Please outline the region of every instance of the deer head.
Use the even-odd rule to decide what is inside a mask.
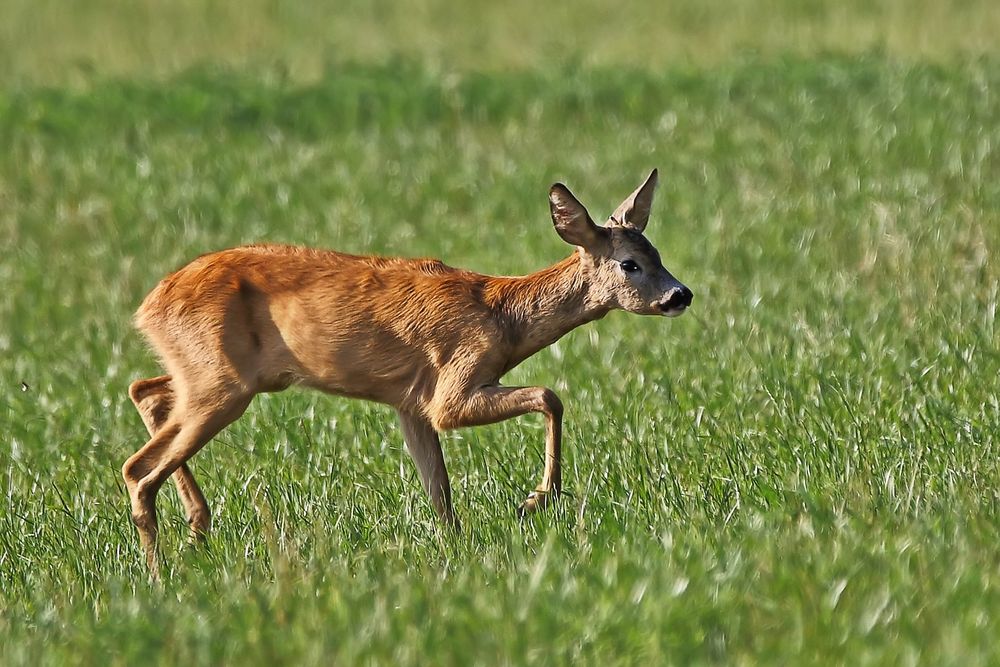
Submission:
[[[590,298],[609,308],[616,308],[639,314],[675,317],[681,315],[691,303],[694,294],[663,266],[659,253],[643,234],[647,225],[658,174],[655,168],[644,183],[622,202],[603,226],[596,225],[586,209],[562,183],[553,184],[549,194],[550,208],[555,228],[562,239],[577,247],[590,289]]]

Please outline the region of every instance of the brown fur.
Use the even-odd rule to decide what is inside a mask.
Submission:
[[[618,308],[649,314],[665,312],[664,299],[684,288],[664,270],[655,251],[641,235],[655,183],[655,171],[604,227],[597,227],[564,186],[553,186],[550,201],[557,232],[580,247],[569,258],[525,277],[492,277],[452,268],[438,261],[362,256],[284,245],[247,246],[204,255],[162,280],[143,301],[135,321],[160,356],[168,375],[133,383],[129,393],[150,433],[150,440],[122,466],[134,516],[153,577],[157,576],[155,496],[164,479],[173,475],[189,518],[194,539],[205,534],[211,525],[208,506],[185,462],[215,434],[242,414],[254,394],[303,385],[338,395],[387,403],[397,410],[407,446],[435,508],[444,521],[457,526],[438,432],[454,428],[491,423],[531,412],[544,413],[547,422],[545,471],[539,488],[522,504],[522,512],[534,511],[560,492],[561,402],[545,387],[505,388],[498,383],[504,373],[572,329]],[[624,252],[649,267],[642,281],[625,276],[619,265]],[[643,220],[630,222],[623,216],[645,206]]]

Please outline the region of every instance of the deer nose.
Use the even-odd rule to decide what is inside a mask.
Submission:
[[[684,286],[671,290],[665,300],[660,303],[659,307],[661,311],[666,312],[674,310],[682,310],[687,308],[691,303],[693,299],[693,294],[690,289]]]

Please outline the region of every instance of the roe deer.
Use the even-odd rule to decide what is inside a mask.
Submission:
[[[387,403],[396,409],[407,449],[440,520],[457,527],[439,432],[460,427],[489,424],[537,411],[547,419],[543,481],[519,508],[522,515],[543,507],[560,492],[561,402],[553,390],[543,387],[504,387],[498,381],[510,369],[575,328],[618,308],[637,314],[678,316],[690,305],[693,294],[664,268],[657,250],[643,237],[658,176],[656,171],[617,208],[604,226],[598,226],[564,184],[554,184],[548,194],[555,231],[576,249],[569,258],[525,277],[493,277],[456,269],[435,260],[355,256],[329,251],[278,245],[251,245],[204,255],[162,280],[144,300],[134,319],[162,360],[168,375],[134,382],[128,391],[152,437],[123,464],[122,472],[130,497],[132,514],[152,577],[157,578],[155,497],[164,480],[172,474],[187,514],[193,540],[210,530],[210,510],[186,463],[210,439],[244,412],[254,395],[303,384],[329,393]]]

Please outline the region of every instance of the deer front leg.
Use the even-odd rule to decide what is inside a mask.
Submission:
[[[518,510],[520,517],[529,514],[549,505],[558,495],[561,490],[561,425],[563,406],[557,395],[550,389],[543,387],[521,387],[511,388],[492,385],[479,388],[459,401],[454,401],[446,405],[435,421],[438,428],[444,429],[491,424],[533,412],[542,413],[546,419],[545,460],[542,481],[520,506]]]
[[[455,529],[459,530],[459,523],[453,511],[450,485],[438,433],[426,419],[401,412],[398,413],[406,447],[418,470],[424,488],[431,500],[433,506],[441,520]]]

